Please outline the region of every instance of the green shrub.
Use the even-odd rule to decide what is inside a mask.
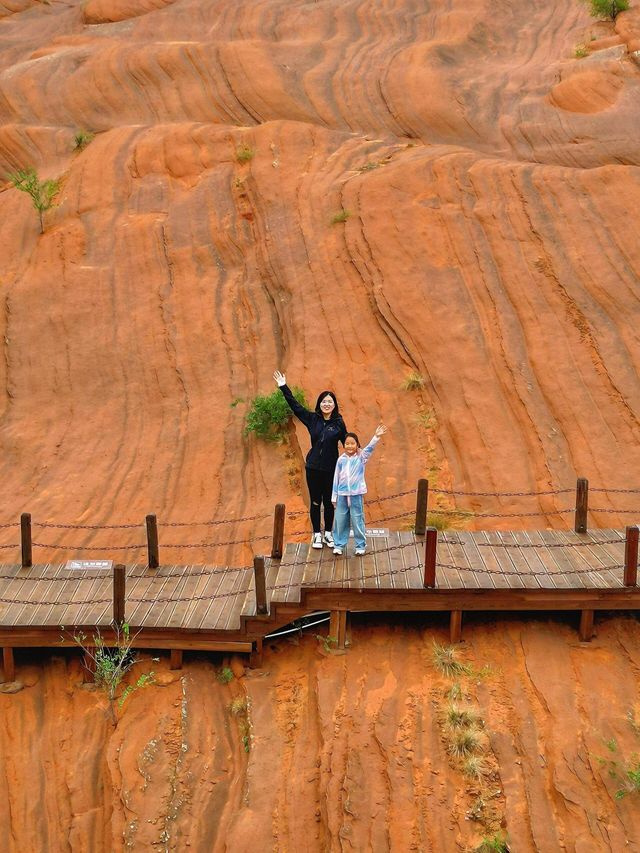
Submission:
[[[44,213],[54,206],[54,199],[60,188],[59,180],[49,179],[41,182],[34,168],[30,168],[26,170],[18,170],[8,175],[8,179],[14,187],[28,194],[31,198],[34,207],[38,213],[41,233],[44,233]]]
[[[267,441],[279,443],[283,440],[288,422],[293,414],[281,392],[277,390],[268,395],[258,395],[251,400],[249,412],[246,417],[245,435],[253,433],[259,438]],[[296,400],[302,405],[308,408],[304,393],[301,388],[295,387],[292,392]]]
[[[255,149],[244,143],[237,147],[236,152],[236,158],[239,163],[243,164],[248,162],[252,160],[255,155]]]
[[[333,216],[331,220],[331,224],[333,225],[346,222],[351,215],[351,211],[344,209],[337,213]]]
[[[227,666],[223,666],[218,672],[216,676],[219,682],[223,684],[228,684],[233,678],[233,671]]]
[[[445,676],[452,677],[463,675],[469,675],[472,671],[472,667],[468,664],[463,663],[457,659],[457,653],[455,647],[451,646],[444,646],[434,641],[433,646],[433,661],[436,668],[442,672]]]
[[[481,736],[479,730],[472,728],[451,730],[448,736],[448,752],[453,756],[457,758],[465,758],[480,750],[481,746]]]
[[[507,841],[500,835],[497,834],[493,836],[485,836],[475,850],[475,853],[509,853],[509,847]]]
[[[447,710],[446,720],[449,725],[453,728],[478,727],[481,722],[479,716],[475,710],[471,708],[462,708],[452,703]]]
[[[81,129],[75,134],[74,141],[74,148],[80,151],[87,147],[94,138],[95,134],[91,132]]]
[[[590,15],[595,18],[607,18],[614,21],[620,12],[628,10],[629,6],[628,0],[582,0],[589,8]]]
[[[585,44],[580,44],[576,45],[574,52],[575,58],[583,58],[589,55],[589,51]]]

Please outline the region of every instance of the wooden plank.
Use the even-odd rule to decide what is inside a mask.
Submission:
[[[449,541],[441,536],[439,532],[436,554],[436,589],[456,589],[463,588],[464,584],[460,574],[456,568],[450,568],[455,564]]]
[[[483,558],[482,552],[490,549],[478,549],[475,536],[471,531],[450,531],[448,535],[458,538],[461,542],[464,549],[469,566],[472,568],[477,582],[478,587],[491,589],[495,588],[494,575],[486,571],[486,565]]]
[[[233,597],[228,599],[228,605],[224,608],[216,626],[219,629],[229,630],[233,629],[238,630],[240,626],[240,610],[242,603],[245,599],[248,586],[252,584],[251,574],[237,571],[233,591],[238,594]],[[270,610],[270,597],[269,586],[267,582],[267,603]],[[267,566],[266,577],[268,577],[268,564]]]
[[[594,547],[593,551],[602,565],[624,565],[625,545],[625,536],[624,532],[611,529],[605,530],[596,530],[594,529],[590,531],[590,538],[595,541]],[[624,585],[624,568],[614,571],[600,572],[607,580],[609,586],[615,587]],[[601,542],[616,538],[619,540],[619,544],[600,544]]]
[[[21,571],[22,577],[18,583],[10,582],[10,586],[5,593],[6,597],[37,601],[56,601],[63,593],[63,583],[48,579],[57,575],[61,568],[60,564],[37,564]],[[16,604],[11,606],[7,615],[12,625],[30,624],[31,620],[36,620],[36,624],[41,624],[42,613],[50,606],[44,605],[30,605]]]
[[[167,567],[168,582],[163,588],[162,594],[156,597],[159,599],[166,598],[176,598],[180,597],[180,590],[184,583],[187,570],[187,566],[172,566]],[[146,616],[143,623],[147,627],[165,627],[175,606],[175,601],[156,601]],[[160,569],[154,569],[153,571],[165,571],[165,566]]]
[[[135,593],[126,592],[130,607],[124,607],[127,615],[129,624],[139,627],[146,625],[155,605],[155,601],[159,598],[166,596],[175,584],[175,578],[171,577],[171,566],[164,566],[157,569],[148,570],[136,585]],[[149,599],[149,601],[132,603],[131,598],[140,598]]]
[[[483,541],[489,543],[492,547],[483,547],[482,552],[485,557],[485,561],[493,570],[497,572],[494,576],[495,584],[497,588],[513,589],[523,588],[525,585],[523,579],[513,572],[517,571],[506,553],[508,549],[499,547],[503,540],[501,536],[496,532],[482,532],[481,534]],[[499,574],[504,571],[507,574]]]
[[[475,571],[473,571],[465,546],[464,541],[453,532],[449,538],[448,546],[452,563],[468,569],[467,571],[457,573],[459,577],[461,585],[467,588],[476,588],[481,586],[480,582]],[[443,538],[442,534],[439,534],[439,541]],[[460,540],[461,544],[456,544],[456,539]]]
[[[211,604],[198,627],[211,630],[216,629],[222,624],[226,623],[226,618],[225,611],[232,608],[232,601],[230,596],[237,591],[236,587],[238,580],[239,572],[226,572]]]
[[[405,566],[404,557],[404,548],[385,553],[388,569],[398,573],[391,575],[392,585],[394,589],[409,589],[408,578],[403,570]],[[399,546],[403,544],[401,532],[394,532],[384,541],[388,542],[388,547],[392,547]]]
[[[511,562],[514,571],[518,572],[525,587],[534,589],[543,586],[539,577],[531,574],[531,567],[525,556],[524,550],[517,547],[502,548]],[[503,543],[507,545],[518,545],[517,539],[512,531],[502,532],[500,537]]]
[[[146,563],[135,563],[126,566],[125,599],[125,620],[131,625],[131,614],[134,607],[128,603],[130,598],[144,595],[148,582],[145,578],[147,570]],[[112,620],[112,604],[87,604],[85,609],[79,614],[78,619],[82,620],[84,624],[109,625]],[[109,582],[105,580],[100,582],[97,589],[93,591],[92,596],[96,599],[110,598],[112,593]],[[136,592],[139,587],[141,583],[141,592]]]
[[[201,629],[208,625],[208,612],[213,609],[219,594],[230,589],[231,580],[229,574],[223,570],[220,574],[211,576],[207,580],[205,587],[201,595],[207,597],[199,602],[190,620],[188,627],[192,629]]]
[[[581,546],[575,547],[570,546],[577,542],[584,542],[586,537],[560,530],[555,532],[557,540],[570,547],[561,549],[555,549],[564,551],[566,559],[573,569],[579,572],[568,577],[572,585],[575,579],[579,579],[586,587],[607,588],[609,584],[598,571],[588,547]],[[592,571],[586,572],[587,568]]]
[[[222,579],[222,571],[213,566],[204,566],[199,570],[202,572],[210,572],[207,574],[198,574],[195,588],[192,593],[192,599],[187,605],[182,617],[181,628],[186,629],[190,628],[195,622],[195,615],[201,604],[199,596],[205,594],[206,587],[211,579],[217,579],[220,583]],[[253,569],[251,567],[248,571],[252,573]]]
[[[424,538],[418,538],[412,531],[402,531],[400,534],[400,543],[409,546],[402,549],[404,565],[416,567],[405,574],[407,578],[408,588],[413,589],[422,589],[424,577],[424,552],[425,542]]]
[[[208,567],[201,565],[191,565],[183,578],[183,583],[178,596],[186,600],[176,603],[171,613],[167,618],[165,624],[169,627],[180,627],[183,623],[184,616],[188,610],[191,603],[192,597],[195,593],[202,575],[200,573],[208,570]]]
[[[373,588],[379,587],[379,578],[378,576],[380,572],[388,571],[389,567],[389,558],[387,552],[378,553],[377,549],[373,548],[366,551],[364,557],[360,558],[360,571],[361,579],[360,584],[362,588],[368,587]]]
[[[44,625],[49,624],[64,625],[68,627],[88,623],[81,617],[88,609],[86,603],[103,595],[107,598],[112,599],[112,573],[108,571],[102,571],[90,570],[85,572],[81,570],[73,571],[61,568],[58,576],[69,575],[69,581],[63,584],[57,581],[64,589],[65,594],[59,605],[50,609],[48,613],[42,614],[39,624]],[[73,601],[80,602],[76,604],[69,604]],[[102,594],[98,594],[102,588]],[[107,585],[103,584],[106,579]],[[97,579],[101,576],[101,580]]]
[[[531,552],[534,556],[528,556],[528,560],[532,567],[540,567],[535,570],[546,571],[547,577],[542,585],[551,588],[569,588],[571,585],[566,575],[561,573],[561,568],[556,561],[553,554],[560,549],[548,548],[548,543],[544,542],[539,531],[529,531],[523,534],[523,541],[527,541],[533,546],[525,552],[527,555]]]
[[[174,613],[176,609],[179,605],[185,606],[188,602],[179,601],[175,601],[166,603],[163,609],[159,610],[156,616],[155,626],[164,627],[171,625]],[[186,589],[188,584],[190,572],[193,567],[189,565],[182,566],[182,572],[176,585],[170,596],[175,599],[182,599],[187,597]],[[174,567],[173,571],[176,572],[179,567]]]
[[[575,567],[567,553],[568,549],[564,547],[551,547],[547,553],[549,558],[556,563],[560,577],[554,575],[554,581],[558,587],[562,584],[574,589],[579,588],[587,588],[589,585],[586,580],[582,575],[576,575],[571,573]],[[562,544],[555,531],[539,531],[538,534],[540,538],[545,544],[550,545]]]

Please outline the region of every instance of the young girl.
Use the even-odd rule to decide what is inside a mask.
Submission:
[[[350,527],[353,529],[355,538],[355,556],[365,555],[366,543],[363,496],[367,491],[364,474],[366,465],[379,439],[388,430],[382,423],[377,428],[369,444],[361,451],[358,436],[351,432],[347,433],[344,442],[344,453],[339,457],[335,470],[333,485],[332,502],[336,509],[334,525],[334,554],[341,555],[348,542]]]

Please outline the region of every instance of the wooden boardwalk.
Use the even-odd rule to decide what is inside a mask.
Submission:
[[[587,535],[566,531],[488,532],[448,531],[438,535],[435,590],[424,588],[424,539],[409,532],[393,532],[369,540],[365,557],[353,557],[351,541],[346,556],[334,556],[330,549],[312,550],[308,544],[288,543],[281,561],[266,560],[268,615],[256,615],[253,568],[166,565],[154,570],[140,564],[126,566],[125,619],[137,633],[136,646],[154,648],[219,650],[249,652],[261,647],[264,636],[297,618],[322,609],[344,614],[348,611],[452,611],[452,641],[459,637],[460,615],[464,610],[581,610],[581,637],[589,639],[594,610],[633,609],[640,608],[639,588],[624,585],[625,533],[617,530],[591,530]],[[56,646],[74,626],[109,628],[113,614],[113,580],[110,570],[72,570],[62,563],[23,568],[14,564],[0,566],[0,645],[6,649],[23,646]],[[61,643],[72,645],[69,635]]]

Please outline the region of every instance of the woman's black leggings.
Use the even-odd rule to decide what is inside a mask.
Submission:
[[[333,527],[334,515],[334,509],[331,499],[333,484],[334,472],[323,471],[306,468],[306,475],[310,498],[310,517],[314,533],[321,532],[321,504],[324,504],[324,513],[325,531],[331,531]]]

